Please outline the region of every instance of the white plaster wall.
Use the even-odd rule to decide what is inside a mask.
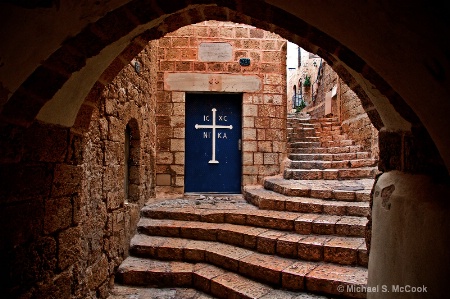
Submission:
[[[436,182],[430,177],[423,175],[413,175],[394,171],[382,174],[375,187],[373,206],[373,219],[372,242],[369,263],[369,273],[368,286],[372,288],[378,287],[378,292],[368,292],[368,299],[381,298],[449,298],[450,286],[449,282],[450,258],[450,184]],[[425,287],[427,292],[394,292],[393,285],[417,287]],[[386,292],[382,292],[385,285]]]

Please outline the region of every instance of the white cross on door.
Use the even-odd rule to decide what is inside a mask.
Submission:
[[[217,110],[218,109],[214,108],[212,110],[213,114],[212,125],[202,125],[196,124],[195,127],[197,129],[212,129],[212,159],[207,163],[216,164],[220,162],[218,161],[217,161],[215,156],[216,152],[216,129],[233,129],[233,125],[226,126],[220,125],[216,125],[216,114]]]

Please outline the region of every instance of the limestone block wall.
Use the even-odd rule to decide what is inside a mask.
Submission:
[[[307,106],[304,111],[309,113],[311,117],[317,119],[325,116],[326,112],[325,105],[325,99],[326,93],[330,91],[337,84],[338,76],[326,63],[322,61],[322,67],[319,74],[320,59],[315,58],[313,59],[309,59],[305,64],[305,73],[311,75],[311,87],[303,86],[304,96],[307,102]],[[333,97],[332,104],[333,109],[332,112],[334,116],[338,116],[339,112],[337,103],[337,97]],[[314,61],[316,66],[312,65]]]
[[[79,112],[74,126],[70,128],[36,121],[28,128],[5,125],[0,127],[1,142],[0,151],[0,263],[2,269],[0,276],[0,291],[3,298],[106,298],[114,277],[114,272],[127,253],[130,239],[135,230],[140,208],[154,193],[155,129],[155,98],[156,80],[151,76],[156,73],[156,53],[148,47],[134,59],[140,63],[140,74],[136,73],[134,65],[128,64],[111,83],[94,90],[84,102]],[[127,125],[131,136],[129,143],[129,159],[125,159],[125,133]],[[128,195],[125,199],[125,169],[128,169]]]
[[[184,193],[185,111],[185,91],[221,92],[229,90],[242,93],[242,125],[242,185],[257,184],[266,176],[280,173],[282,164],[286,151],[286,94],[286,41],[277,35],[251,26],[226,22],[208,21],[182,28],[160,39],[158,53],[159,63],[156,118],[157,124],[157,159],[156,163],[157,191],[161,193]],[[201,43],[221,42],[231,44],[232,56],[224,61],[203,61],[199,55],[199,47]],[[191,87],[180,86],[184,80],[167,81],[175,76],[195,76]],[[216,78],[221,82],[218,86],[207,86],[212,83],[202,81],[200,74],[207,74]],[[254,82],[255,77],[259,88],[248,89],[240,80],[249,80]],[[250,58],[251,62],[249,66],[240,66],[239,58]],[[239,78],[234,86],[225,84],[227,79]]]
[[[345,84],[339,79],[340,99],[340,116],[342,128],[345,133],[358,144],[363,146],[364,150],[371,152],[371,156],[374,158],[378,158],[379,154],[378,131],[373,125],[364,110],[357,95]]]
[[[134,235],[140,209],[154,194],[154,182],[156,130],[155,118],[156,60],[156,49],[150,45],[131,61],[104,90],[97,106],[93,113],[84,145],[83,176],[81,192],[83,215],[80,227],[80,255],[86,272],[80,274],[85,277],[81,282],[86,283],[86,289],[90,292],[106,292],[113,282],[114,272],[128,253],[130,239]],[[138,72],[135,68],[138,63]]]
[[[323,71],[318,84],[314,84],[309,88],[304,88],[304,94],[307,100],[307,107],[303,110],[309,113],[312,118],[320,118],[326,116],[330,110],[333,117],[338,117],[341,123],[343,132],[347,134],[350,139],[354,140],[356,144],[361,145],[365,151],[370,151],[373,158],[377,158],[379,153],[378,144],[378,131],[373,125],[363,107],[359,98],[338,76],[327,63],[323,62]],[[333,88],[335,88],[335,95],[331,97]],[[311,101],[313,94],[315,100]],[[328,109],[325,108],[328,103]],[[329,101],[327,104],[327,96]]]

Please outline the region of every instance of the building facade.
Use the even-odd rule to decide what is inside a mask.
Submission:
[[[286,97],[285,93],[286,79],[286,41],[277,35],[251,26],[224,22],[209,21],[185,27],[167,35],[158,41],[158,73],[156,122],[157,132],[156,177],[157,192],[181,194],[185,191],[240,193],[241,186],[260,183],[264,177],[280,173],[282,162],[286,154]],[[226,102],[234,102],[235,110],[226,112],[235,116],[233,129],[218,129],[206,128],[195,129],[194,125],[205,126],[212,125],[214,116],[212,111],[218,104],[226,110]],[[221,114],[222,110],[217,110],[216,123],[223,126],[230,125],[231,116]],[[218,147],[229,147],[235,151],[234,157],[223,156],[221,162],[219,156],[225,152]],[[230,181],[231,186],[225,187],[218,180]],[[192,147],[203,146],[203,150],[199,152]],[[209,188],[200,185],[215,185],[222,185]],[[217,159],[211,159],[215,151],[218,155]],[[189,179],[198,175],[197,181]],[[201,162],[204,168],[198,166]]]

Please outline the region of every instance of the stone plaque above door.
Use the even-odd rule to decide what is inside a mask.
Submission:
[[[208,43],[200,43],[198,50],[198,55],[199,61],[212,62],[224,62],[231,61],[233,56],[233,49],[231,44],[224,42],[220,42]]]

